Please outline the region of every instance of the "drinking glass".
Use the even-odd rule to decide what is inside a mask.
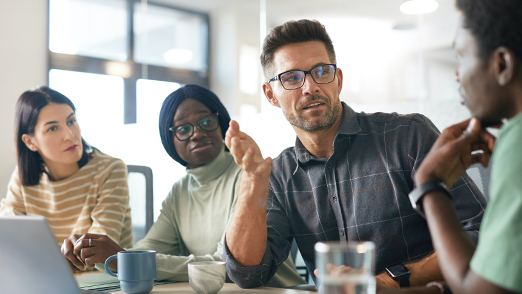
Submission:
[[[319,292],[325,294],[375,294],[376,290],[376,286],[374,272],[374,264],[375,244],[372,242],[319,242],[315,244],[316,258],[316,267],[318,271]]]

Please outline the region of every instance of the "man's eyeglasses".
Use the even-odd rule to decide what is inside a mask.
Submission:
[[[270,82],[277,80],[280,81],[284,89],[288,90],[292,90],[297,89],[303,86],[305,82],[306,74],[309,74],[312,78],[317,84],[326,84],[330,83],[335,79],[336,73],[336,64],[324,64],[313,68],[307,71],[297,70],[292,70],[281,73],[267,81]]]
[[[186,123],[171,127],[170,126],[169,131],[173,132],[177,139],[181,141],[189,140],[193,135],[195,126],[190,123]],[[218,113],[213,113],[215,114],[208,115],[200,119],[197,126],[200,129],[209,132],[216,130],[219,126]]]

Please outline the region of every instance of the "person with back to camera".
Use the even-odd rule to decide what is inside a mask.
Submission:
[[[522,156],[521,152],[522,138],[522,0],[457,0],[456,4],[461,13],[461,17],[454,44],[458,63],[456,73],[462,102],[470,111],[472,118],[449,127],[440,136],[418,169],[415,179],[417,188],[409,194],[411,202],[418,212],[426,217],[441,269],[450,291],[461,294],[470,293],[477,294],[522,293]],[[480,163],[486,167],[493,154],[490,188],[490,200],[481,226],[478,244],[469,239],[458,220],[454,206],[455,199],[451,199],[448,189],[453,189],[456,181],[472,163]],[[496,139],[483,128],[489,126],[498,125],[504,122]],[[444,293],[445,289],[439,285],[440,291],[431,293]]]
[[[82,137],[75,113],[76,109],[70,99],[58,92],[44,86],[23,93],[19,98],[16,105],[15,128],[17,159],[18,164],[11,177],[6,198],[1,200],[0,215],[40,215],[46,217],[59,245],[69,246],[67,237],[73,234],[98,233],[105,234],[122,246],[131,246],[133,241],[129,202],[126,165],[120,160],[107,155],[88,145]]]
[[[198,261],[222,261],[222,238],[230,217],[233,212],[241,171],[224,145],[223,140],[230,118],[226,109],[217,96],[208,89],[195,85],[186,85],[170,94],[164,101],[160,112],[159,131],[163,145],[167,153],[175,160],[186,167],[186,175],[174,184],[166,199],[163,201],[161,213],[145,237],[135,245],[134,250],[155,250],[157,254],[157,267],[156,272],[157,280],[188,281],[188,263]],[[103,264],[108,257],[125,249],[103,235],[87,234],[83,236],[71,236],[70,239],[77,245],[64,253],[69,260],[81,266],[73,257],[80,253],[88,265]],[[269,284],[275,287],[288,287],[304,283],[289,258]],[[110,268],[115,270],[118,264],[112,261]],[[92,247],[88,246],[88,239],[92,239]]]

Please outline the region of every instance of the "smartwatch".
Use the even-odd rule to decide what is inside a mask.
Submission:
[[[410,287],[409,276],[410,278],[410,271],[407,267],[402,264],[397,264],[390,267],[385,268],[386,272],[396,281],[398,281],[401,288],[408,287]]]
[[[422,206],[422,197],[426,195],[427,193],[435,191],[439,191],[445,193],[451,200],[451,196],[446,186],[443,182],[436,180],[432,180],[426,182],[412,190],[408,195],[412,206],[421,216],[425,218],[424,210]]]

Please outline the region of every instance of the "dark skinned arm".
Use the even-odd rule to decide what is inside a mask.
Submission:
[[[444,277],[453,293],[471,293],[475,294],[486,293],[490,294],[505,293],[514,293],[498,286],[484,279],[475,273],[469,266],[476,246],[463,229],[454,206],[448,196],[441,192],[432,192],[425,195],[422,199],[422,203],[435,249],[438,254],[439,263]],[[415,178],[416,185],[419,186],[430,180],[441,180],[450,188],[466,170],[471,165],[478,162],[486,167],[496,139],[481,128],[477,118],[459,123],[448,128],[441,134],[417,171]],[[482,151],[476,153],[477,149]]]

